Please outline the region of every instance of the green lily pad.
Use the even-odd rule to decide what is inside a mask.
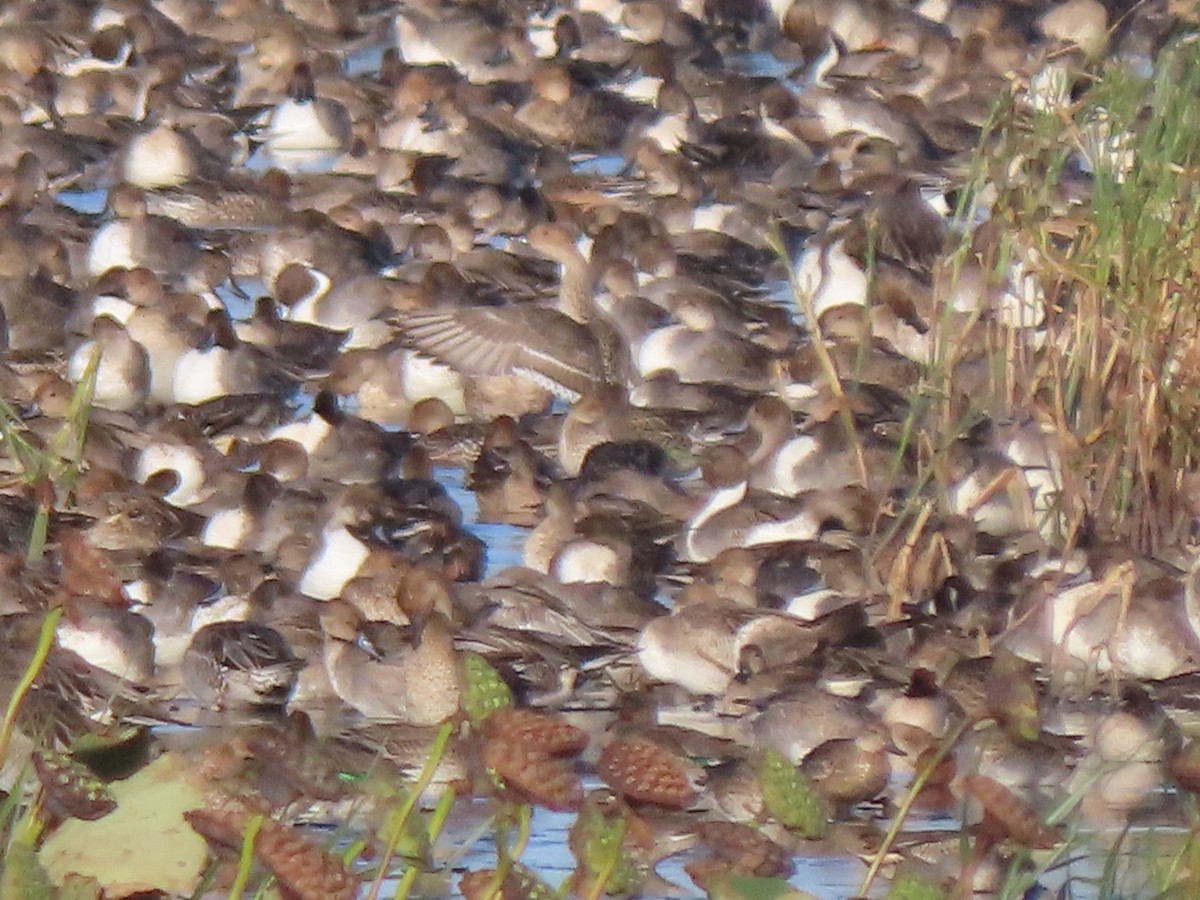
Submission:
[[[71,874],[94,878],[104,889],[108,897],[123,897],[143,891],[161,890],[171,895],[193,893],[207,860],[206,842],[184,821],[183,812],[206,806],[204,782],[194,774],[194,767],[176,755],[168,752],[127,780],[111,784],[111,793],[118,807],[104,818],[95,821],[69,820],[47,839],[38,855],[42,865],[56,884],[62,885]]]
[[[715,878],[709,886],[709,900],[812,900],[812,895],[797,889],[783,879],[762,877],[732,873]]]
[[[815,789],[810,779],[799,771],[787,758],[773,748],[767,748],[759,756],[757,771],[765,805],[772,817],[789,829],[798,833],[806,839],[819,839],[827,832],[829,811],[825,802]]]
[[[462,657],[464,680],[462,703],[463,708],[472,722],[479,722],[496,710],[511,707],[514,703],[512,691],[497,672],[484,657],[476,653],[465,653]]]

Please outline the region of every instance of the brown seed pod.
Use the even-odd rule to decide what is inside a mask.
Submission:
[[[634,738],[612,740],[603,749],[597,767],[597,775],[618,794],[632,802],[643,802],[674,809],[684,809],[696,800],[696,792],[688,778],[684,760],[652,741]]]
[[[33,754],[33,764],[38,779],[43,789],[44,804],[48,812],[60,818],[74,817],[83,820],[93,820],[101,818],[114,810],[118,806],[104,784],[96,778],[85,768],[64,754],[43,752]]]
[[[579,778],[564,760],[551,757],[533,745],[525,742],[514,742],[498,737],[485,741],[482,751],[483,766],[501,779],[504,789],[514,793],[523,800],[557,811],[573,811],[578,809],[583,799],[583,789]]]
[[[300,900],[353,900],[357,894],[358,880],[349,873],[338,858],[327,853],[291,827],[267,818],[263,823],[255,843],[255,856],[275,877],[287,896]]]
[[[499,738],[510,744],[518,744],[535,748],[545,756],[575,756],[587,746],[587,733],[557,717],[519,708],[508,708],[498,710],[486,718],[482,725],[483,734],[490,739]]]
[[[968,775],[963,778],[963,785],[967,795],[981,804],[985,814],[984,830],[995,829],[999,837],[1006,837],[1023,846],[1035,849],[1051,849],[1061,842],[1062,838],[1057,829],[1047,826],[1033,808],[1010,790],[992,779],[982,775]]]
[[[345,868],[339,859],[326,853],[293,828],[269,818],[262,821],[254,842],[255,859],[275,876],[285,896],[297,900],[354,900],[359,882]],[[190,826],[211,844],[228,849],[240,848],[252,816],[252,810],[234,799],[217,807],[187,811],[184,815]]]
[[[791,853],[755,829],[743,823],[720,821],[702,823],[697,830],[697,834],[716,860],[737,872],[763,877],[789,877],[794,871]]]

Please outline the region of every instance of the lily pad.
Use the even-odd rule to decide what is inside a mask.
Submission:
[[[104,889],[107,897],[123,897],[143,891],[161,890],[169,894],[189,894],[194,891],[205,865],[208,851],[204,840],[190,828],[182,816],[185,811],[205,806],[205,784],[184,760],[168,752],[127,780],[111,784],[111,793],[118,807],[104,818],[95,821],[69,820],[47,839],[39,854],[40,862],[55,883],[61,885],[73,874],[94,878]]]
[[[730,873],[715,879],[709,887],[709,900],[813,900],[812,895],[797,889],[785,880]]]

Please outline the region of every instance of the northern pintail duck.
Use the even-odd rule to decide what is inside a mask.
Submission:
[[[128,185],[118,185],[109,192],[109,207],[115,217],[96,231],[88,248],[86,268],[89,275],[98,276],[112,268],[133,268],[141,266],[160,274],[176,274],[187,271],[199,256],[197,236],[172,219],[147,213],[145,199],[140,192]]]
[[[516,376],[572,401],[586,391],[620,376],[620,348],[608,324],[596,319],[588,263],[563,227],[543,223],[531,229],[529,236],[530,245],[560,264],[560,279],[557,308],[550,310],[526,304],[494,307],[471,307],[448,312],[419,313],[399,317],[406,339],[418,349],[448,363],[469,378]]]
[[[214,177],[224,168],[188,132],[160,122],[147,130],[132,137],[124,149],[121,162],[122,180],[136,187],[148,190],[167,188],[177,188],[198,177]]]
[[[296,152],[313,152],[340,153],[348,149],[352,139],[352,124],[350,115],[345,106],[337,100],[317,96],[312,68],[304,62],[295,66],[288,84],[287,96],[272,109],[266,128],[267,143],[273,154]]]

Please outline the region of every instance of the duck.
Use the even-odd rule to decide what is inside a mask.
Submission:
[[[884,747],[892,746],[887,724],[860,699],[838,696],[812,684],[802,684],[788,696],[773,697],[765,701],[752,726],[754,746],[774,748],[796,764],[829,740],[878,741]]]
[[[92,403],[96,406],[118,412],[130,412],[142,409],[149,395],[150,381],[150,363],[145,348],[132,338],[125,326],[105,314],[93,320],[90,338],[80,343],[72,353],[67,365],[67,376],[74,383],[81,382],[95,361]]]
[[[144,267],[160,275],[184,273],[199,259],[200,253],[196,235],[171,218],[148,214],[143,194],[131,185],[116,185],[109,192],[108,206],[115,217],[96,230],[88,247],[85,267],[89,275],[98,276],[113,268],[129,268]]]
[[[64,606],[64,614],[55,632],[58,646],[75,654],[94,667],[133,684],[148,685],[154,677],[153,628],[147,619],[126,607],[119,606],[97,596],[70,596]]]
[[[516,422],[508,416],[495,418],[488,427],[478,455],[464,480],[464,486],[476,494],[479,522],[501,522],[530,528],[537,523],[543,502],[541,490],[548,479],[549,465],[535,453],[530,445],[518,432]]]
[[[207,624],[196,631],[183,656],[180,666],[183,688],[203,707],[220,711],[233,708],[256,708],[283,707],[295,684],[298,671],[302,664],[293,655],[283,636],[270,627],[253,622],[231,620]]]
[[[432,615],[419,627],[402,628],[391,623],[364,621],[354,607],[342,601],[332,599],[322,608],[321,622],[324,633],[324,664],[332,687],[344,702],[368,719],[393,721],[416,726],[437,725],[455,716],[459,709],[461,686],[450,623],[439,614]]]
[[[1132,678],[1158,680],[1200,670],[1200,608],[1196,580],[1200,567],[1195,561],[1181,579],[1164,572],[1140,571],[1131,561],[1114,562],[1099,573],[1086,573],[1060,585],[1045,583],[1035,595],[1039,605],[1020,611],[1002,640],[1004,645],[1021,658],[1046,665],[1062,677],[1076,679],[1112,674]]]
[[[191,134],[165,122],[158,122],[151,127],[134,135],[122,150],[120,162],[121,180],[135,187],[149,191],[167,188],[178,188],[198,177],[211,177],[223,171],[222,163],[210,155]]]
[[[622,350],[610,326],[596,319],[587,262],[563,227],[544,222],[529,230],[529,245],[559,263],[560,271],[558,302],[554,309],[515,303],[496,307],[468,307],[446,312],[403,314],[397,318],[407,342],[419,351],[446,362],[468,378],[516,376],[552,395],[574,402],[586,392],[620,377],[618,355]]]
[[[287,87],[287,96],[272,109],[266,125],[266,142],[273,155],[300,152],[342,153],[349,149],[353,135],[350,113],[342,103],[333,99],[317,97],[313,71],[309,63],[301,62],[293,68]]]
[[[653,330],[645,336],[639,347],[636,363],[638,374],[645,379],[665,370],[673,372],[681,382],[717,382],[748,391],[764,391],[773,387],[772,354],[768,349],[738,333],[721,329],[711,307],[701,303],[683,302],[673,308],[675,323]]]
[[[680,541],[682,557],[694,563],[708,563],[724,549],[735,546],[748,547],[814,538],[829,524],[838,524],[852,531],[863,530],[874,517],[874,504],[869,494],[857,488],[809,491],[795,498],[753,494],[749,488],[749,464],[743,451],[728,443],[707,449],[700,460],[704,481],[711,489],[705,504],[686,522]]]

